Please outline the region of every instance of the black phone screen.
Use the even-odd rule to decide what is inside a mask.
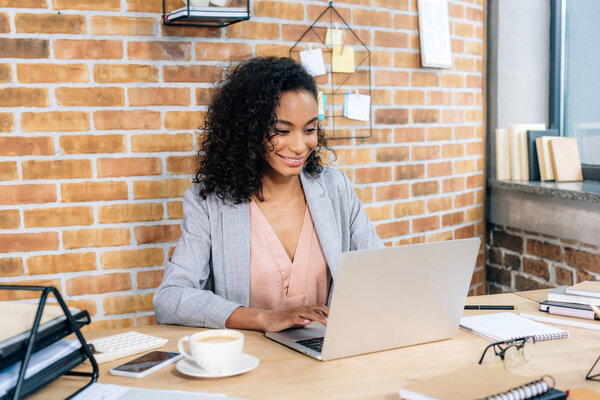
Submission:
[[[178,357],[179,353],[173,352],[156,351],[152,351],[130,361],[126,363],[113,368],[114,370],[138,373],[143,372],[174,357]]]

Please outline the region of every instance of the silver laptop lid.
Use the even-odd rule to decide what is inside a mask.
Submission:
[[[323,346],[322,359],[327,360],[434,341],[450,338],[456,334],[463,311],[480,244],[479,237],[445,242],[428,243],[373,250],[363,250],[345,253],[341,255],[330,305],[330,312]]]

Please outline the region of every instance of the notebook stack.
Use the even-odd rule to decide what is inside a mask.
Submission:
[[[590,305],[591,304],[600,308],[600,281],[585,281],[572,286],[562,286],[549,290],[547,300],[541,302],[539,310],[553,314],[595,320],[600,320]]]

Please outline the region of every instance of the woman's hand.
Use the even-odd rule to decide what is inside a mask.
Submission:
[[[261,327],[264,332],[278,332],[290,328],[304,327],[314,321],[327,325],[328,308],[324,305],[311,305],[309,306],[301,306],[281,311],[265,311],[262,317]]]

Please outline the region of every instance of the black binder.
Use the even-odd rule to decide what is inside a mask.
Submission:
[[[11,399],[20,399],[34,392],[63,375],[72,375],[90,377],[90,381],[80,389],[67,398],[70,399],[97,381],[99,373],[98,366],[79,328],[91,322],[88,311],[82,311],[72,315],[56,287],[5,285],[0,285],[0,290],[29,290],[42,292],[31,330],[4,341],[0,345],[0,370],[18,362],[22,361],[16,386],[7,392],[0,400]],[[83,346],[25,380],[25,373],[32,355],[36,351],[52,344],[73,333]],[[65,315],[43,324],[39,324],[49,293],[54,295]],[[93,372],[82,372],[70,371],[81,363],[88,357],[93,367]]]
[[[529,173],[529,181],[540,181],[541,179],[539,164],[535,139],[539,137],[546,136],[558,136],[558,131],[555,129],[550,129],[546,130],[527,130],[528,153]]]

